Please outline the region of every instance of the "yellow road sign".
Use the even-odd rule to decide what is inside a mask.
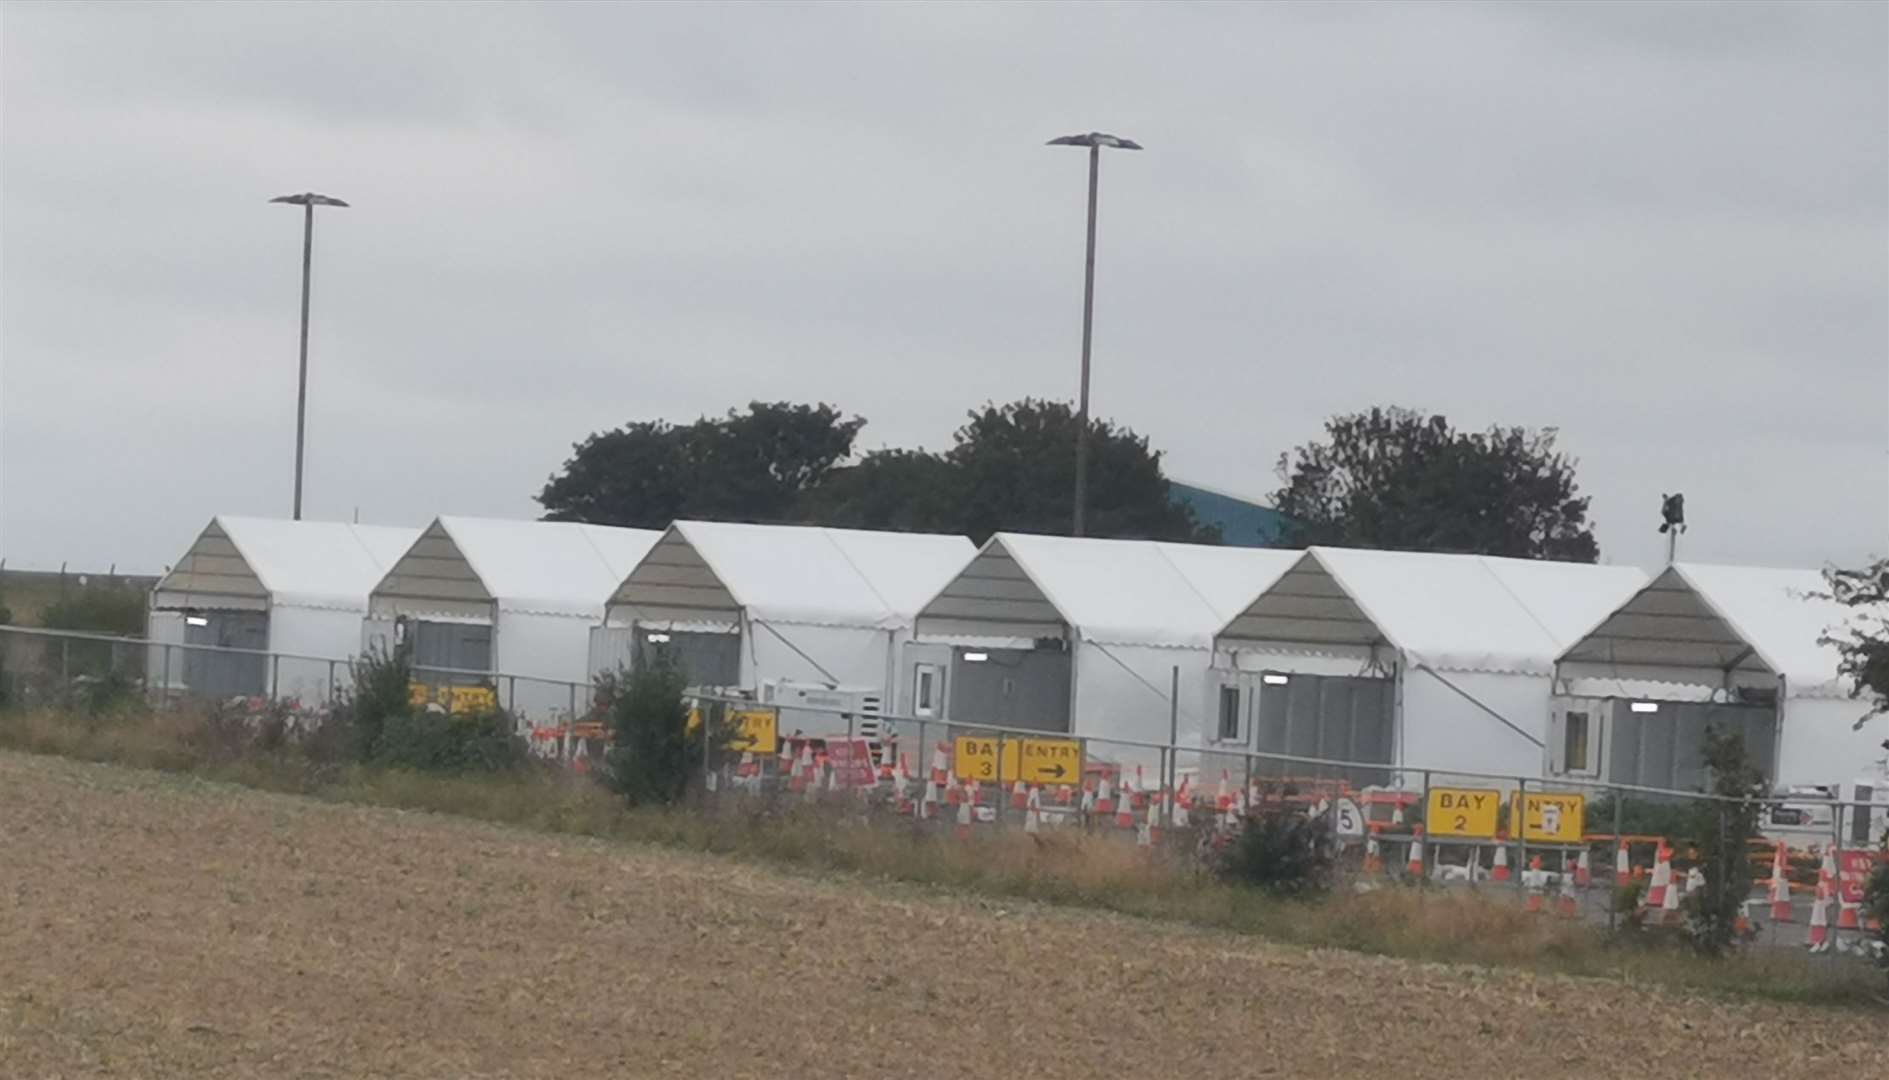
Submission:
[[[1493,838],[1497,833],[1501,791],[1490,789],[1431,788],[1424,823],[1428,835],[1477,838]]]
[[[953,772],[959,778],[1010,785],[1020,779],[1025,783],[1043,785],[1073,785],[1080,782],[1082,766],[1081,745],[1076,740],[977,736],[960,736],[954,741]],[[1002,761],[998,760],[1000,743]]]
[[[1580,843],[1584,834],[1584,796],[1580,794],[1518,793],[1518,798],[1523,800],[1522,812],[1517,816],[1512,809],[1512,820],[1518,816],[1522,822],[1522,836],[1524,840],[1551,843]]]
[[[776,752],[778,746],[777,715],[774,709],[736,709],[728,712],[728,720],[735,730],[728,744],[728,749],[735,752],[750,752],[767,756]]]
[[[1043,785],[1075,785],[1081,781],[1082,763],[1081,743],[1073,740],[1037,739],[1018,740],[1019,750],[1020,777],[1025,783]]]

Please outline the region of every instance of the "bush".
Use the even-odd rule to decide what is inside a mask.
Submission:
[[[372,649],[353,664],[353,683],[345,699],[303,739],[312,757],[320,757],[343,745],[349,748],[352,760],[363,763],[433,772],[501,771],[521,766],[529,757],[524,740],[516,735],[513,718],[501,709],[464,714],[413,705],[411,695],[412,677],[409,648],[403,644],[391,649]]]
[[[1231,844],[1224,849],[1215,868],[1221,880],[1283,897],[1309,897],[1329,891],[1335,876],[1336,852],[1327,823],[1321,818],[1311,818],[1297,809],[1268,809],[1249,813],[1242,822]]]
[[[1657,800],[1608,794],[1589,801],[1584,817],[1585,830],[1590,833],[1612,834],[1614,830],[1614,800],[1620,799],[1620,831],[1625,835],[1659,836],[1677,839],[1688,834],[1692,824],[1688,802],[1680,800]]]
[[[659,651],[645,665],[631,672],[600,676],[597,697],[613,739],[601,774],[606,783],[632,805],[673,804],[683,797],[694,778],[702,773],[709,751],[726,745],[730,733],[720,719],[720,709],[710,711],[707,735],[693,721],[683,696],[688,678],[665,651]]]
[[[1702,739],[1703,758],[1709,772],[1711,793],[1728,799],[1698,802],[1692,809],[1690,839],[1703,864],[1704,887],[1687,896],[1684,902],[1693,944],[1701,954],[1719,957],[1737,940],[1736,923],[1752,890],[1753,874],[1749,854],[1751,840],[1758,834],[1758,817],[1765,791],[1764,778],[1744,744],[1743,734],[1707,728]]]
[[[1877,865],[1867,882],[1863,902],[1863,911],[1866,918],[1875,920],[1878,945],[1876,956],[1877,963],[1889,974],[1889,861]],[[1884,853],[1889,855],[1889,833],[1883,840]]]

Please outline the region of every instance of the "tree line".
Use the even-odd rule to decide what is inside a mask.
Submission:
[[[682,424],[646,419],[587,436],[537,496],[547,519],[654,528],[687,518],[959,533],[981,542],[997,530],[1063,534],[1071,531],[1077,416],[1067,402],[1028,399],[972,409],[946,449],[883,449],[854,457],[854,445],[866,421],[830,405],[764,402]],[[1556,448],[1556,430],[1497,426],[1481,432],[1458,430],[1444,417],[1401,408],[1376,408],[1327,420],[1323,437],[1279,456],[1272,504],[1287,519],[1279,544],[1295,547],[1318,544],[1461,552],[1593,562],[1599,553],[1571,459]],[[1172,495],[1161,452],[1129,427],[1091,417],[1086,430],[1090,461],[1088,533],[1100,537],[1248,544],[1257,537],[1226,537]]]

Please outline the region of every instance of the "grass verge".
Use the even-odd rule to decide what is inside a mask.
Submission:
[[[202,716],[186,712],[136,712],[101,716],[41,711],[0,713],[0,747],[90,761],[149,768],[330,801],[450,814],[550,833],[653,845],[760,861],[787,869],[948,888],[993,897],[1093,909],[1253,935],[1276,941],[1444,963],[1511,967],[1544,973],[1597,977],[1709,993],[1828,1005],[1882,1004],[1882,976],[1859,963],[1835,963],[1783,949],[1755,949],[1718,961],[1700,957],[1670,940],[1624,934],[1524,913],[1517,907],[1468,892],[1401,888],[1333,894],[1312,902],[1277,900],[1206,876],[1192,857],[1135,848],[1114,837],[1057,831],[1037,836],[1002,830],[957,841],[907,822],[868,818],[853,807],[731,797],[709,807],[634,810],[597,784],[559,770],[531,768],[493,775],[435,775],[313,760],[292,746],[266,751],[236,748]]]

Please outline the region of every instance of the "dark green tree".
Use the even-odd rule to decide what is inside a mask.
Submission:
[[[1839,651],[1839,670],[1852,681],[1852,696],[1870,699],[1872,709],[1856,722],[1858,729],[1874,717],[1889,712],[1889,559],[1881,559],[1859,569],[1827,569],[1824,575],[1830,589],[1829,596],[1845,606],[1854,609],[1855,616],[1848,624],[1825,635],[1822,640]]]
[[[634,422],[614,430],[595,433],[576,445],[562,472],[550,478],[537,498],[549,519],[660,529],[680,518],[765,522],[792,520],[801,496],[850,455],[854,439],[865,422],[827,405],[752,402],[747,410],[679,426],[663,421]]]
[[[1597,561],[1598,546],[1587,518],[1589,498],[1578,494],[1573,460],[1555,449],[1557,430],[1495,427],[1481,433],[1458,431],[1443,417],[1400,408],[1373,408],[1367,412],[1332,417],[1325,424],[1327,440],[1305,444],[1281,455],[1276,469],[1283,486],[1274,495],[1274,506],[1289,519],[1281,540],[1290,547],[1316,544],[1424,551],[1461,552],[1585,562]]]
[[[1686,897],[1685,906],[1694,948],[1710,957],[1724,954],[1736,940],[1736,922],[1752,889],[1753,873],[1749,856],[1751,840],[1758,835],[1759,812],[1766,790],[1764,777],[1745,745],[1742,733],[1721,731],[1708,726],[1702,741],[1702,756],[1709,773],[1709,793],[1722,798],[1695,802],[1691,816],[1690,841],[1703,863],[1704,887]]]
[[[649,661],[633,671],[601,676],[596,693],[612,735],[601,776],[632,805],[668,805],[679,801],[702,772],[712,753],[718,755],[731,733],[716,714],[708,718],[706,736],[701,726],[691,721],[690,707],[684,697],[688,677],[666,650],[658,650]]]
[[[903,531],[956,532],[965,500],[961,472],[943,456],[920,450],[891,449],[871,452],[854,465],[837,468],[803,497],[797,517],[807,524]]]

